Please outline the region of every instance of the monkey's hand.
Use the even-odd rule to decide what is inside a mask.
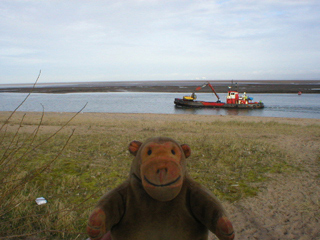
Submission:
[[[225,211],[222,205],[218,199],[208,190],[203,187],[199,184],[193,181],[190,181],[190,204],[192,212],[197,220],[198,220],[212,232],[221,240],[233,240],[235,236],[232,224],[230,220],[226,216]]]
[[[100,239],[107,240],[111,240],[110,232],[109,231],[107,235],[106,224],[106,215],[104,211],[100,208],[98,208],[94,209],[94,210],[89,218],[89,220],[87,226],[87,232],[91,240],[102,240]]]
[[[218,219],[215,233],[220,240],[230,240],[234,239],[235,236],[232,224],[228,218],[224,216]]]

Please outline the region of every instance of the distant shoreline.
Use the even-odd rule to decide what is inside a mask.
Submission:
[[[72,83],[40,83],[33,89],[33,84],[12,84],[0,85],[0,92],[21,93],[28,93],[32,91],[34,93],[68,93],[91,92],[193,92],[195,88],[202,85],[208,81],[194,81],[189,80],[187,81],[134,81],[112,82],[94,82]],[[292,81],[262,80],[255,80],[247,81],[241,80],[243,81],[233,81],[233,86],[231,81],[209,81],[214,86],[215,90],[219,93],[223,93],[228,91],[228,87],[232,85],[232,88],[240,92],[257,93],[297,93],[300,91],[303,93],[320,93],[320,80],[296,80]],[[211,88],[207,87],[200,90],[199,92],[211,92]]]

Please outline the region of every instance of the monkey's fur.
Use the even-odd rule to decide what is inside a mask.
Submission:
[[[159,137],[149,139],[143,143],[136,141],[130,143],[129,150],[135,157],[132,163],[129,178],[122,184],[102,197],[89,219],[87,231],[92,240],[102,239],[125,240],[207,240],[209,230],[222,240],[229,240],[234,239],[234,233],[232,225],[219,201],[206,189],[189,177],[186,170],[186,159],[191,155],[191,149],[187,144],[180,145],[174,139]]]

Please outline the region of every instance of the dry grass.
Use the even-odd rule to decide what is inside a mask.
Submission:
[[[249,122],[246,118],[211,116],[136,114],[107,114],[81,113],[70,123],[57,132],[74,114],[45,113],[43,117],[40,113],[28,113],[24,118],[23,113],[17,113],[6,123],[9,113],[0,113],[0,120],[4,125],[0,133],[0,170],[0,239],[15,238],[19,239],[32,236],[36,239],[84,239],[87,218],[94,205],[102,194],[118,185],[127,177],[132,158],[127,151],[128,143],[133,140],[143,140],[152,136],[168,136],[191,146],[192,154],[189,160],[189,171],[190,175],[213,191],[221,200],[233,202],[246,197],[254,196],[259,190],[260,183],[267,181],[270,174],[280,174],[303,170],[304,159],[300,159],[300,155],[292,150],[288,151],[288,145],[283,143],[283,138],[294,139],[302,136],[319,142],[320,124],[315,120],[306,124],[304,120],[300,122],[270,119],[252,118]],[[48,200],[48,204],[37,206],[34,199],[42,196]]]

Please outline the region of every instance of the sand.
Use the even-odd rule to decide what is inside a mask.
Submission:
[[[320,137],[319,133],[311,134],[302,131],[310,126],[320,126],[320,120],[316,119],[272,118],[229,116],[188,116],[189,120],[205,121],[230,121],[271,122],[290,124],[298,126],[303,126],[306,128],[300,128],[301,133],[298,139],[291,134],[285,135],[282,134],[270,136],[266,141],[271,141],[278,144],[283,148],[287,150],[290,156],[297,156],[291,160],[296,164],[302,164],[304,168],[292,174],[288,173],[282,174],[270,174],[271,181],[264,182],[260,187],[261,191],[256,197],[246,198],[234,203],[223,202],[236,231],[236,239],[257,239],[261,240],[282,239],[299,239],[303,240],[320,239],[320,160],[319,156],[320,142]],[[104,117],[123,118],[139,120],[155,121],[160,120],[181,121],[181,115],[137,114],[84,113],[78,115],[74,121],[83,124],[103,121]],[[46,113],[46,117],[67,119],[74,114],[71,113]],[[39,113],[28,113],[29,118],[39,116]],[[2,122],[4,116],[9,113],[0,113],[0,119]],[[247,133],[255,136],[253,137],[259,137],[259,133]],[[210,235],[210,240],[216,239],[214,235]]]
[[[285,137],[282,136],[271,140],[277,142],[287,149],[288,152],[295,154],[297,158],[293,160],[304,165],[304,170],[297,172],[292,175],[286,174],[270,176],[272,180],[264,183],[261,187],[262,191],[256,197],[243,199],[238,202],[231,204],[225,203],[230,218],[234,225],[236,233],[236,239],[282,240],[287,239],[313,240],[320,239],[320,159],[319,155],[320,145],[320,136],[310,137],[303,135],[298,140],[289,136]],[[301,125],[316,124],[320,124],[320,120],[302,119],[278,118],[255,118],[252,120],[271,121]],[[211,235],[210,239],[218,239]]]

